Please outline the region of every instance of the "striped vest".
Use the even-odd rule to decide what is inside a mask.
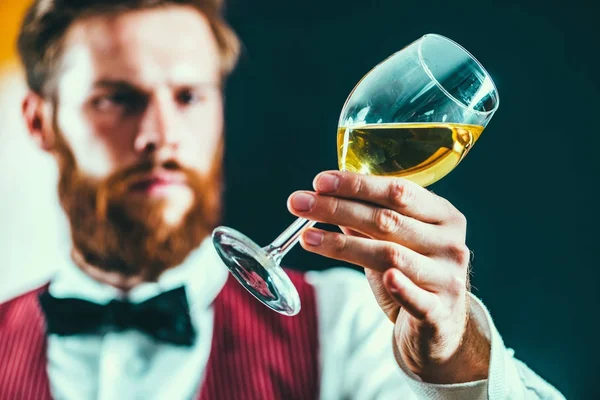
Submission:
[[[274,312],[258,302],[231,276],[214,302],[215,320],[211,351],[203,382],[199,383],[199,400],[256,399],[264,400],[295,399],[317,399],[319,394],[318,336],[315,293],[313,288],[305,281],[302,273],[287,270],[291,279],[297,288],[302,302],[302,311],[295,317],[286,317]],[[47,371],[45,322],[38,300],[38,295],[47,289],[47,285],[0,305],[0,399],[37,400],[51,400]]]

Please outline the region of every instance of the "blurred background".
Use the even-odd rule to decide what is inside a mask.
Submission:
[[[597,253],[598,223],[597,198],[592,189],[598,181],[598,122],[600,83],[598,76],[599,13],[594,2],[581,0],[562,2],[527,0],[400,2],[396,0],[327,0],[298,2],[267,0],[228,0],[228,19],[245,43],[244,55],[227,88],[226,222],[266,245],[295,219],[286,210],[286,199],[293,190],[310,189],[313,177],[322,170],[336,169],[336,130],[340,109],[356,82],[377,63],[425,33],[439,33],[458,41],[479,59],[495,79],[501,98],[501,107],[475,147],[455,171],[429,188],[449,200],[469,218],[468,245],[474,252],[472,280],[475,294],[488,306],[507,345],[515,349],[518,357],[556,386],[570,399],[600,398],[597,381],[600,352],[597,347],[598,285],[600,274]],[[65,232],[55,195],[56,171],[52,161],[35,149],[25,133],[18,113],[24,88],[14,52],[15,33],[27,1],[20,0],[0,0],[0,251],[0,299],[5,299],[47,278]],[[297,247],[284,259],[287,266],[298,269],[324,269],[341,263],[309,254]]]

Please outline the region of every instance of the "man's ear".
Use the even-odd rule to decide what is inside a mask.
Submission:
[[[31,136],[39,147],[44,150],[50,152],[54,149],[55,141],[55,134],[50,109],[46,101],[39,94],[29,91],[23,101],[22,106],[22,112],[26,126]]]

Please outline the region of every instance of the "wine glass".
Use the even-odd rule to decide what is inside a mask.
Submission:
[[[498,108],[499,98],[495,85],[483,66],[467,51],[452,40],[438,34],[427,34],[377,65],[361,79],[347,99],[340,115],[337,136],[339,169],[365,174],[403,177],[424,186],[434,183],[454,169],[472,147]],[[261,247],[240,232],[227,227],[218,227],[213,232],[213,241],[219,255],[236,279],[256,298],[275,311],[291,316],[300,312],[300,300],[296,289],[280,265],[281,259],[298,241],[303,229],[314,226],[315,222],[300,217],[267,247]]]

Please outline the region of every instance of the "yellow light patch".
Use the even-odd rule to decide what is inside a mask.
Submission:
[[[16,61],[16,41],[19,28],[30,1],[18,0],[2,0],[0,3],[0,68],[5,64]]]

